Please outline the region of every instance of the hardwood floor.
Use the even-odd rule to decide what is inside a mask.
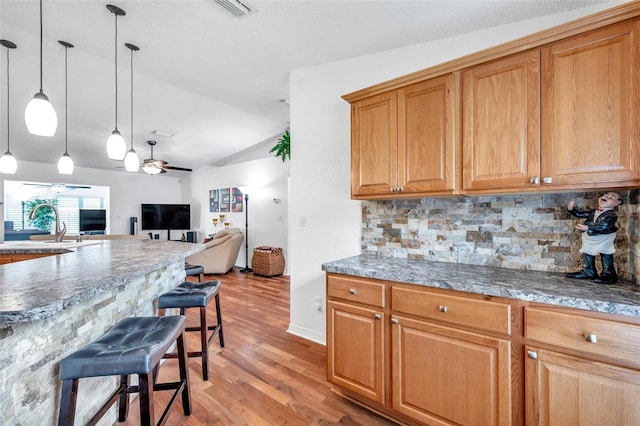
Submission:
[[[217,337],[210,346],[209,381],[203,381],[200,358],[189,358],[193,413],[184,417],[180,402],[172,410],[166,425],[208,426],[219,425],[391,425],[395,424],[332,393],[330,385],[326,380],[325,362],[326,358],[325,347],[285,332],[289,323],[289,278],[284,276],[268,278],[233,271],[223,276],[208,276],[204,279],[220,279],[223,284],[220,292],[225,348],[221,350]],[[177,360],[167,360],[160,370],[159,380],[176,380]],[[155,392],[155,413],[159,418],[171,392]],[[132,405],[126,425],[138,425],[138,411],[137,398]],[[189,350],[199,350],[198,333],[187,333]],[[197,309],[187,311],[188,325],[198,324]],[[208,321],[215,324],[215,309],[212,302],[208,310]]]

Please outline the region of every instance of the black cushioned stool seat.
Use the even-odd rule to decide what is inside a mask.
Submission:
[[[198,276],[198,282],[202,282],[204,275],[204,267],[196,265],[192,265],[188,263],[185,262],[185,270],[186,276]]]
[[[186,319],[181,316],[167,316],[165,317],[132,317],[123,319],[97,340],[76,351],[62,360],[60,366],[60,377],[63,381],[59,420],[58,425],[73,425],[74,421],[79,379],[83,378],[103,376],[121,376],[120,386],[87,424],[96,424],[114,403],[119,399],[119,421],[125,421],[128,415],[129,393],[139,393],[141,425],[156,425],[153,404],[153,391],[158,390],[174,390],[174,394],[157,424],[162,424],[179,393],[182,393],[182,402],[185,416],[191,413],[190,391],[187,364],[186,343],[184,336]],[[156,384],[153,376],[163,356],[175,341],[177,344],[180,374],[180,382]],[[138,375],[139,386],[129,386],[129,377],[132,373]]]
[[[185,331],[192,332],[200,332],[201,342],[201,350],[196,352],[188,352],[188,357],[201,357],[202,363],[203,379],[208,381],[208,348],[216,334],[218,335],[221,347],[224,347],[224,340],[222,326],[222,318],[220,305],[219,292],[222,283],[218,280],[200,283],[184,282],[174,289],[159,296],[158,301],[158,309],[176,308],[180,308],[180,314],[184,315],[185,309],[198,307],[200,310],[200,327],[187,327]],[[206,310],[208,303],[215,297],[217,324],[213,326],[207,325]],[[171,358],[177,356],[174,354],[165,354],[165,358]],[[208,337],[208,331],[213,331]]]

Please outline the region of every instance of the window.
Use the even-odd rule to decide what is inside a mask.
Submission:
[[[41,184],[46,189],[33,190],[34,183],[25,186],[23,182],[5,181],[5,191],[4,220],[13,222],[12,230],[30,229],[28,218],[29,212],[25,206],[27,201],[37,199],[57,199],[57,207],[60,223],[64,222],[67,227],[67,234],[79,235],[79,209],[103,209],[108,210],[108,187],[101,187],[93,186],[89,189],[68,190],[61,193],[57,193],[49,189],[50,184]],[[109,226],[109,220],[107,216],[107,226]]]

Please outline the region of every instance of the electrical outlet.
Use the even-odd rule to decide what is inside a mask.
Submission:
[[[322,311],[322,297],[317,297],[314,299],[315,303],[315,309],[318,311]]]

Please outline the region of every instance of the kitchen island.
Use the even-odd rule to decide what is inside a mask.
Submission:
[[[610,424],[638,426],[640,418],[637,402],[640,397],[640,287],[630,281],[609,285],[566,278],[564,274],[367,255],[362,255],[322,264],[327,274],[327,377],[337,393],[407,425],[480,424],[484,425],[529,424]]]
[[[160,294],[174,287],[185,279],[184,258],[203,249],[201,244],[156,240],[114,240],[57,243],[31,242],[0,244],[0,254],[16,254],[35,253],[52,255],[31,260],[0,265],[0,373],[2,381],[0,396],[0,425],[56,425],[60,394],[59,363],[62,358],[99,337],[120,319],[131,316],[157,315],[155,299]],[[76,418],[84,422],[95,409],[114,390],[115,378],[84,379],[80,384]]]

